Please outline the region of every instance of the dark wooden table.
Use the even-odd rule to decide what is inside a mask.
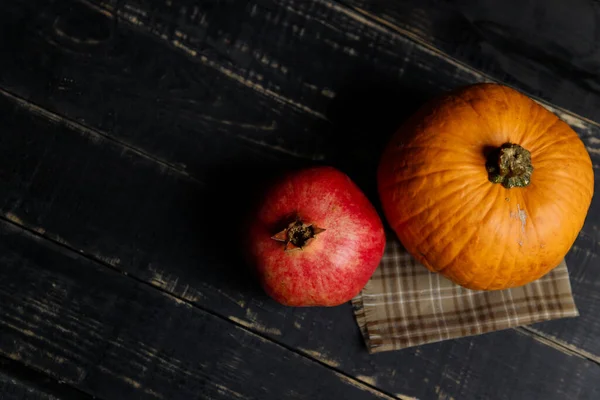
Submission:
[[[452,399],[600,399],[600,199],[595,196],[586,225],[567,258],[580,317],[370,356],[364,347],[349,304],[334,308],[285,308],[266,298],[241,259],[231,232],[241,217],[248,196],[265,175],[292,166],[325,162],[343,169],[376,201],[373,175],[381,147],[393,129],[425,100],[444,90],[482,80],[502,81],[540,99],[578,130],[600,176],[600,54],[599,4],[590,1],[561,1],[315,0],[26,0],[2,3],[0,49],[0,399]]]

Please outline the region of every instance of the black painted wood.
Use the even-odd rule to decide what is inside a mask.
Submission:
[[[28,367],[19,362],[8,358],[0,357],[0,398],[4,400],[27,400],[31,399],[46,400],[80,400],[91,399],[94,398],[72,387],[50,377],[46,374]]]
[[[0,68],[0,87],[60,114],[54,115],[17,100],[4,99],[0,153],[0,190],[4,217],[192,303],[200,304],[253,330],[390,393],[429,398],[441,396],[510,398],[525,393],[531,397],[561,398],[566,395],[593,398],[597,389],[592,378],[599,374],[590,364],[514,332],[505,332],[374,356],[365,354],[349,307],[319,310],[287,309],[272,303],[256,286],[226,239],[239,216],[238,207],[223,207],[251,188],[249,177],[303,159],[317,159],[343,167],[373,196],[372,173],[380,145],[392,128],[424,99],[441,90],[484,78],[467,68],[459,66],[333,2],[296,2],[288,1],[224,2],[120,3],[118,22],[82,3],[29,1],[9,6],[0,17],[4,34],[0,39],[0,53],[6,55]],[[596,333],[600,327],[595,299],[597,250],[597,198],[590,219],[569,259],[582,318],[545,324],[541,330],[597,355]],[[598,128],[565,113],[578,130],[598,164]],[[60,115],[76,120],[83,125],[67,123]],[[267,156],[257,170],[248,167]],[[536,393],[531,390],[541,381],[545,386]],[[224,190],[222,182],[235,183]]]
[[[24,383],[4,374],[0,373],[0,398],[7,400],[34,400],[32,399],[41,400],[56,400],[58,398],[44,392],[31,387]]]
[[[12,304],[8,312],[22,319],[26,325],[5,326],[6,339],[0,339],[0,352],[11,357],[15,336],[37,344],[35,352],[19,352],[19,360],[103,398],[134,393],[142,370],[155,368],[151,361],[138,359],[128,351],[112,356],[110,367],[122,373],[119,385],[106,389],[107,384],[90,385],[85,370],[100,363],[108,348],[101,344],[123,330],[137,339],[126,342],[130,349],[140,352],[147,340],[166,346],[165,353],[176,352],[175,358],[190,357],[185,369],[191,369],[202,352],[224,352],[231,344],[215,342],[213,329],[226,332],[232,321],[254,332],[250,346],[275,341],[306,356],[320,362],[315,376],[300,383],[311,388],[311,381],[333,369],[364,382],[394,395],[437,398],[440,393],[458,398],[489,397],[508,399],[523,393],[530,398],[560,399],[566,395],[593,399],[597,394],[600,369],[595,363],[512,330],[379,355],[367,355],[349,306],[326,309],[298,309],[282,307],[265,297],[241,262],[232,258],[231,244],[220,235],[208,235],[207,227],[216,227],[214,202],[224,201],[210,185],[203,185],[113,141],[63,121],[6,95],[0,97],[3,132],[0,150],[0,209],[4,218],[41,236],[17,256],[4,250],[0,281],[11,287],[1,304]],[[93,264],[71,266],[60,275],[72,285],[83,285],[68,293],[43,284],[49,278],[42,268],[64,268],[47,253],[47,237],[60,245],[61,260],[82,253],[116,272],[107,283]],[[132,280],[142,281],[185,300],[178,302],[165,295],[180,308],[189,309],[189,302],[219,315],[224,319],[206,318],[205,331],[191,314],[179,314],[165,303],[157,318],[151,318],[155,300],[142,298],[141,292],[130,288]],[[42,284],[34,293],[43,298],[56,295],[58,302],[69,299],[56,317],[44,322],[40,330],[30,328],[40,323],[33,314],[29,320],[17,313],[19,308],[28,306],[18,292],[37,289],[24,284],[29,280]],[[167,399],[190,390],[158,376],[147,379],[163,383]],[[63,340],[61,327],[76,331],[79,337],[92,328],[101,330],[82,340]],[[234,372],[245,376],[258,368],[252,364],[240,364]],[[171,326],[167,314],[190,322],[162,333]],[[22,269],[28,271],[27,277],[11,286],[11,277]],[[80,364],[59,364],[60,358],[74,360],[79,353],[86,357]],[[33,257],[36,263],[28,270],[22,257]],[[196,340],[198,332],[211,332],[209,339]],[[63,351],[54,344],[84,346]],[[7,235],[0,245],[10,245],[13,235]],[[322,385],[338,385],[330,375]],[[257,369],[255,380],[259,382],[264,370]],[[76,307],[84,302],[89,307],[82,311]],[[70,310],[84,314],[73,319]],[[287,349],[277,356],[286,360]],[[286,366],[276,364],[277,370],[285,370]],[[233,391],[246,393],[241,386]],[[150,287],[142,293],[155,293]]]
[[[100,4],[109,17],[79,3],[42,4],[31,1],[6,13],[5,27],[23,40],[16,43],[8,39],[1,42],[5,53],[17,55],[8,59],[0,82],[10,90],[48,108],[85,123],[176,168],[187,166],[186,172],[204,181],[214,179],[226,164],[233,177],[261,157],[271,157],[271,164],[290,163],[294,154],[335,164],[347,171],[375,199],[373,173],[380,147],[389,131],[423,100],[444,89],[484,79],[479,73],[454,63],[422,46],[417,45],[369,17],[333,2],[262,1],[254,3],[202,2],[149,3],[125,2],[116,10],[109,2]],[[594,340],[596,329],[600,329],[599,310],[594,299],[598,277],[594,266],[598,261],[600,206],[596,197],[585,228],[568,259],[573,272],[575,293],[583,316],[575,321],[562,321],[539,325],[542,331],[599,356],[600,342]],[[597,166],[599,164],[599,127],[569,114],[560,114],[580,132]],[[156,39],[134,35],[127,28],[116,26],[108,11]],[[50,83],[40,77],[50,69],[54,71]],[[81,22],[90,19],[96,22],[92,30]],[[256,129],[256,118],[264,118],[261,129]],[[41,7],[42,12],[34,13],[32,4]]]
[[[344,6],[336,1],[297,2],[291,1],[263,1],[245,4],[222,2],[219,7],[192,1],[146,3],[130,0],[124,3],[104,2],[100,6],[121,18],[190,56],[202,59],[202,49],[209,48],[230,60],[227,66],[243,76],[249,76],[250,83],[275,88],[278,94],[317,113],[325,115],[332,124],[333,139],[327,134],[332,145],[325,147],[324,160],[345,169],[374,198],[374,168],[381,144],[391,130],[423,100],[442,90],[486,79],[484,75],[406,38],[373,17]],[[600,200],[595,196],[587,222],[576,244],[567,259],[575,277],[573,283],[582,316],[574,325],[572,321],[559,321],[539,325],[538,329],[546,336],[555,337],[579,348],[593,358],[600,360],[600,342],[594,340],[594,332],[600,329],[600,312],[595,294],[600,277],[595,266],[599,262],[600,224]],[[589,151],[596,169],[600,168],[600,131],[598,124],[558,110],[554,110],[578,131]],[[242,24],[228,22],[232,14],[239,13]],[[288,66],[284,75],[272,64]],[[248,62],[242,49],[254,57],[253,62]],[[308,85],[314,87],[311,94],[302,89]],[[245,30],[238,27],[247,25],[257,28]],[[332,100],[323,95],[323,91],[334,96]],[[283,79],[286,85],[278,85]],[[518,83],[506,78],[509,83]]]
[[[568,2],[557,0],[511,0],[505,1],[483,0],[466,0],[454,1],[432,0],[417,1],[407,0],[392,1],[382,0],[341,0],[340,2],[353,7],[368,18],[390,24],[391,27],[432,45],[451,56],[499,80],[516,86],[529,93],[571,110],[596,121],[600,121],[600,76],[598,72],[600,65],[600,56],[598,22],[600,11],[598,3],[592,0],[579,0]]]
[[[1,17],[4,34],[0,40],[0,54],[4,55],[0,81],[3,87],[46,108],[95,128],[164,162],[169,167],[191,173],[199,180],[204,180],[213,169],[232,164],[252,164],[265,159],[320,159],[323,137],[313,130],[320,122],[270,96],[258,93],[249,81],[245,84],[243,76],[227,76],[228,58],[207,49],[207,62],[195,62],[141,34],[136,34],[100,13],[74,1],[40,1],[34,0],[8,7]]]
[[[103,399],[305,399],[312,398],[375,399],[390,398],[289,350],[216,316],[184,303],[147,285],[123,277],[120,273],[98,264],[62,246],[30,234],[7,222],[0,222],[0,301],[3,305],[0,311],[0,351],[7,356],[39,369],[71,386]]]

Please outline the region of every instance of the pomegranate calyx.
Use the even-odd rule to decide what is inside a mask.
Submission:
[[[317,235],[325,231],[325,229],[318,227],[312,223],[308,224],[303,222],[299,217],[293,222],[291,223],[285,228],[270,238],[274,240],[285,243],[284,250],[285,251],[303,250],[311,241],[315,239]]]

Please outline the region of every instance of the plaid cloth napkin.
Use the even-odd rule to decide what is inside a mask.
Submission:
[[[557,318],[579,316],[573,299],[567,268],[564,261],[547,275],[523,287],[497,291],[474,291],[460,287],[438,274],[432,273],[412,258],[393,235],[389,235],[385,253],[380,265],[361,293],[352,300],[357,322],[360,327],[370,353],[396,350],[433,342],[485,333]]]

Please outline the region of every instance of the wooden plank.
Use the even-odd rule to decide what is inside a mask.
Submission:
[[[198,398],[221,399],[304,399],[308,398],[387,399],[391,398],[311,360],[307,359],[225,320],[133,280],[71,251],[62,246],[28,233],[10,223],[2,222],[0,226],[0,316],[0,352],[46,373],[89,394],[108,399],[181,399]]]
[[[19,362],[8,358],[0,357],[0,397],[4,400],[25,400],[29,399],[48,400],[52,400],[91,399],[91,397],[82,392],[49,377],[45,374],[23,365]]]
[[[413,1],[409,0],[392,1],[382,0],[340,0],[366,18],[376,21],[408,36],[432,46],[494,78],[511,84],[531,94],[573,111],[593,120],[600,121],[600,81],[596,73],[600,65],[597,25],[600,10],[592,0],[584,0],[567,3],[559,1],[527,0],[522,1],[512,0],[499,2],[494,0],[449,2],[438,0]]]
[[[100,13],[93,13],[85,3],[29,0],[9,7],[4,15],[6,30],[23,40],[0,39],[0,50],[13,55],[3,66],[0,84],[15,94],[104,132],[202,180],[214,164],[250,164],[267,155],[275,157],[273,151],[283,151],[286,155],[321,160],[342,166],[369,191],[373,192],[372,167],[389,132],[423,101],[441,90],[486,79],[483,75],[463,65],[455,63],[350,9],[328,1],[291,2],[280,0],[228,3],[156,2],[150,7],[144,2],[98,2]],[[148,33],[177,52],[170,51],[146,36],[130,36],[127,29],[113,22],[112,15],[118,15],[136,29]],[[563,114],[586,131],[591,124]],[[57,66],[57,78],[47,76],[48,65]],[[364,132],[382,132],[365,140]],[[591,149],[598,151],[598,143],[591,143]],[[187,60],[176,56],[176,52],[186,56]],[[224,147],[228,157],[223,161]],[[218,135],[220,142],[211,139]],[[79,23],[89,20],[94,24]]]
[[[31,400],[35,399],[40,400],[57,400],[58,398],[44,392],[31,387],[26,384],[1,373],[0,374],[0,395],[3,400]]]
[[[131,146],[172,168],[190,173],[202,181],[208,172],[220,166],[261,163],[265,160],[321,159],[322,139],[313,129],[321,123],[318,117],[310,118],[275,96],[257,92],[256,86],[218,68],[228,63],[227,58],[210,51],[205,63],[194,62],[140,34],[130,36],[130,30],[122,29],[107,17],[71,1],[25,1],[7,8],[0,18],[6,33],[0,40],[0,53],[9,55],[1,67],[0,82],[3,87],[51,110],[93,127],[126,145]],[[8,40],[8,36],[19,37],[20,41]]]
[[[187,310],[194,304],[255,332],[247,346],[263,346],[268,338],[342,373],[351,385],[361,381],[364,388],[380,388],[391,394],[428,399],[444,394],[461,398],[480,396],[507,399],[518,393],[532,394],[527,398],[563,398],[565,393],[582,398],[593,396],[598,387],[600,370],[596,364],[562,349],[551,348],[529,336],[509,331],[431,345],[399,352],[369,356],[364,347],[349,305],[333,308],[286,308],[266,298],[242,263],[235,258],[235,247],[207,227],[219,228],[218,220],[229,212],[222,196],[211,202],[218,192],[115,142],[65,123],[61,118],[0,95],[0,113],[3,129],[0,151],[0,214],[41,237],[21,254],[36,262],[30,266],[2,246],[14,247],[12,234],[0,239],[1,285],[9,285],[1,311],[24,318],[18,311],[22,305],[8,302],[28,294],[37,300],[56,301],[39,312],[57,307],[62,323],[53,316],[47,321],[34,312],[31,322],[6,328],[7,335],[18,335],[38,345],[32,352],[19,351],[19,360],[76,385],[92,384],[86,369],[103,362],[108,349],[116,351],[117,345],[102,342],[124,331],[128,348],[135,349],[138,341],[150,347],[166,346],[164,352],[195,366],[189,357],[200,357],[193,349],[209,352],[208,360],[234,344],[217,342],[211,336],[198,339],[197,332],[206,333],[194,318],[166,306],[157,310],[155,297],[146,298],[146,289],[133,289],[125,276],[107,281],[78,262],[71,266],[65,259],[84,255],[109,268],[177,296],[177,307]],[[128,379],[146,386],[144,367],[153,372],[153,359],[140,361],[134,353],[135,366],[115,367],[127,361],[111,355],[111,371],[127,375],[114,389],[100,383],[82,389],[99,396],[102,390],[124,390],[132,386]],[[2,353],[14,357],[15,350],[11,337],[0,338]],[[60,244],[60,263],[43,249],[53,248],[41,236]],[[51,285],[53,278],[42,269],[63,268],[55,291]],[[180,390],[176,383],[160,376],[147,379],[164,383],[164,390]],[[86,340],[62,339],[61,327],[75,332]],[[84,357],[83,364],[60,364],[61,359]],[[268,371],[246,364],[244,368],[256,368],[256,381]],[[11,286],[13,273],[17,277],[22,269],[27,276]],[[319,378],[311,375],[305,380],[297,380],[302,387]],[[85,347],[63,351],[65,345]],[[218,330],[232,329],[218,322]],[[277,371],[287,367],[273,363]],[[175,394],[158,392],[171,399]],[[241,386],[233,390],[246,393]]]

